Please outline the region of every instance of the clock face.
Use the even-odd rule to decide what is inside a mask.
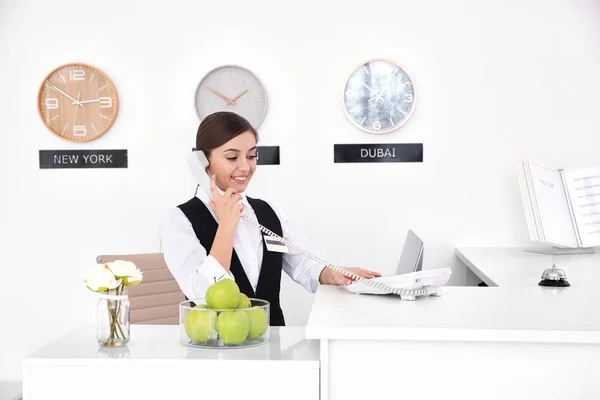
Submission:
[[[256,76],[247,69],[237,66],[222,66],[211,71],[203,78],[197,88],[195,99],[195,104],[198,116],[202,119],[215,112],[222,111],[229,111],[234,112],[247,119],[255,129],[261,124],[265,116],[267,108],[267,94],[265,88]]]
[[[93,66],[78,63],[64,65],[51,72],[42,83],[38,95],[38,108],[42,121],[51,132],[64,139],[75,142],[87,142],[98,138],[108,131],[116,119],[118,108],[118,98],[115,86],[105,74]]]
[[[395,63],[385,60],[374,60],[363,64],[354,71],[348,79],[344,90],[343,99],[344,108],[348,117],[357,127],[370,133],[380,134],[390,132],[402,126],[410,117],[415,103],[415,95],[412,81],[405,71]]]

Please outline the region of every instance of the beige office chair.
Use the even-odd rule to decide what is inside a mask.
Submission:
[[[177,325],[179,321],[179,303],[186,299],[169,270],[161,253],[142,254],[101,255],[97,257],[97,263],[104,263],[119,260],[132,261],[143,272],[143,280],[137,285],[128,287],[129,298],[131,307],[130,316],[131,324]]]

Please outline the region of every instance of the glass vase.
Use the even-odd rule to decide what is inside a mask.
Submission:
[[[96,334],[98,343],[102,346],[113,347],[123,346],[128,343],[130,336],[130,304],[128,296],[127,289],[110,290],[98,294],[98,300],[96,312],[97,316]]]

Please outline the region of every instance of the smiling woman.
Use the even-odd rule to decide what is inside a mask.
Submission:
[[[197,134],[196,149],[203,151],[209,160],[210,165],[208,171],[210,175],[215,175],[217,186],[225,190],[230,187],[238,193],[242,193],[246,188],[256,169],[256,147],[258,139],[258,133],[246,120],[234,113],[220,112],[211,115],[201,124]]]
[[[267,250],[260,230],[250,222],[240,218],[242,213],[278,235],[301,247],[305,247],[302,233],[282,211],[263,200],[248,197],[243,194],[256,171],[256,150],[258,135],[256,131],[246,119],[232,112],[216,112],[206,117],[199,126],[196,141],[196,150],[204,152],[209,162],[206,172],[211,176],[211,192],[213,200],[201,189],[195,197],[173,209],[165,216],[161,227],[162,239],[165,261],[185,296],[191,300],[203,298],[209,286],[222,279],[233,279],[238,284],[240,291],[249,297],[270,301],[270,324],[277,326],[286,325],[280,303],[280,286],[282,270],[308,291],[315,292],[319,284],[347,285],[351,281],[342,274],[315,262],[300,254],[284,253],[274,250]],[[366,278],[381,276],[377,273],[357,268],[345,268],[349,271]]]

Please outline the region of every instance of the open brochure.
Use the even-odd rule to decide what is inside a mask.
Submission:
[[[531,161],[518,161],[517,166],[520,187],[531,241],[546,243],[559,247],[570,248],[592,247],[600,245],[600,167],[595,167],[567,170],[557,169]]]

